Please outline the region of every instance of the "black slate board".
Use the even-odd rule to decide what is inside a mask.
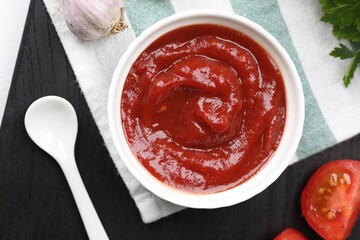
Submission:
[[[151,224],[143,224],[138,211],[122,180],[118,175],[82,94],[55,30],[41,0],[32,0],[15,69],[4,116],[0,130],[0,239],[77,239],[87,239],[87,235],[69,188],[60,168],[54,160],[35,146],[25,132],[23,120],[26,109],[37,98],[47,95],[56,95],[64,97],[72,103],[77,111],[79,122],[79,131],[75,153],[80,173],[91,198],[110,239],[264,239],[271,239],[285,228],[292,227],[301,231],[310,239],[320,239],[308,225],[302,215],[300,207],[300,193],[310,176],[319,166],[331,160],[343,158],[360,159],[360,135],[287,168],[280,178],[266,190],[252,199],[234,206],[215,210],[203,210],[187,209]],[[360,224],[359,220],[349,239],[360,239]]]

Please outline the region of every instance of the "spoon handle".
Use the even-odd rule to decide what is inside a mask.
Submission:
[[[67,161],[60,161],[65,164],[60,164],[71,190],[78,208],[85,227],[90,240],[107,240],[109,239],[98,216],[85,187],[78,170],[75,160],[74,156],[72,156],[72,159],[67,159]]]

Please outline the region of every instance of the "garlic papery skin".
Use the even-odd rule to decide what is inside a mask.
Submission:
[[[63,9],[65,20],[67,25],[72,32],[80,38],[84,40],[93,40],[101,38],[108,35],[117,33],[123,30],[127,27],[124,21],[124,4],[123,0],[64,0]]]

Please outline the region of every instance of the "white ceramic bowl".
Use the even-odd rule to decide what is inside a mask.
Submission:
[[[128,169],[143,186],[161,198],[179,205],[195,208],[217,208],[232,205],[246,200],[261,192],[277,179],[287,166],[294,155],[301,137],[304,119],[304,98],[301,83],[295,67],[287,53],[274,37],[260,26],[245,18],[234,14],[209,10],[201,10],[175,14],[158,22],[143,32],[128,48],[120,60],[114,73],[108,96],[108,118],[113,141],[122,160]],[[218,193],[208,194],[193,194],[175,189],[164,184],[147,171],[132,153],[125,138],[121,122],[120,104],[125,80],[132,65],[141,53],[155,40],[164,34],[177,28],[194,24],[219,24],[242,32],[260,44],[274,59],[281,71],[284,81],[286,96],[286,121],[282,139],[274,155],[262,169],[254,176],[236,187]]]

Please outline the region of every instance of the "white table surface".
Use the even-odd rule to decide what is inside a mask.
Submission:
[[[30,0],[1,0],[0,5],[0,122],[1,122],[3,115],[6,102],[11,81],[17,57],[21,40],[26,18],[29,6]]]

